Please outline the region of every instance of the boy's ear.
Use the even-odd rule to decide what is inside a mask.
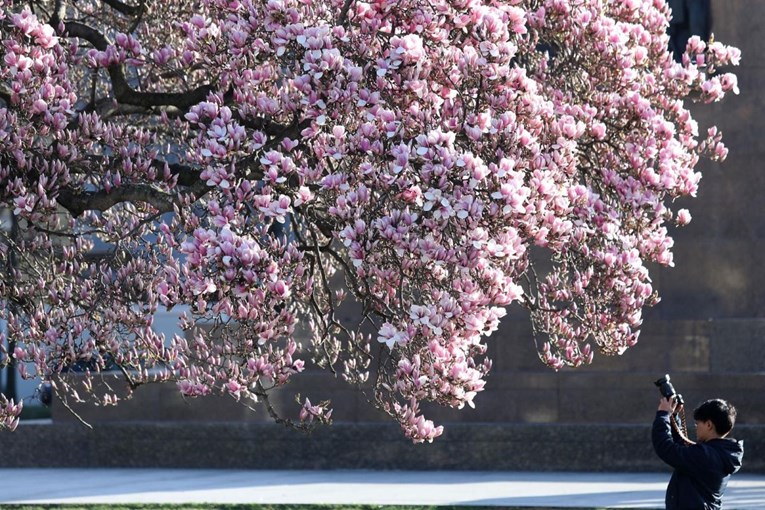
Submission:
[[[721,435],[718,433],[713,421],[711,420],[705,420],[699,423],[702,423],[709,433],[715,436],[720,436],[718,437],[723,438],[728,434]]]
[[[703,436],[708,438],[710,434],[716,434],[716,430],[711,420],[699,420],[696,427],[697,437],[701,431]]]

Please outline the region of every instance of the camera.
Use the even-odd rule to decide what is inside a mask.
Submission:
[[[662,377],[653,383],[658,387],[661,394],[664,398],[674,397],[675,402],[679,405],[684,404],[683,398],[675,389],[670,381],[670,377],[669,374],[666,374]]]

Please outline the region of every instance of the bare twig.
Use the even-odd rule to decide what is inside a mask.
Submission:
[[[260,398],[264,404],[269,415],[276,423],[292,429],[308,433],[312,430],[312,426],[304,424],[298,424],[291,420],[283,417],[278,413],[271,403],[267,392],[260,381],[256,381],[256,386],[257,390],[253,393]]]
[[[75,411],[72,408],[65,399],[56,394],[56,397],[63,406],[83,425],[92,430],[93,426],[87,422]]]

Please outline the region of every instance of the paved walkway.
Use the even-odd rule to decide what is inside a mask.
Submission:
[[[536,507],[663,508],[663,496],[669,474],[623,473],[569,473],[374,471],[269,471],[235,470],[115,469],[17,469],[0,469],[0,504],[51,503],[244,503],[432,505],[471,505]],[[765,510],[765,476],[743,474],[734,477],[725,498],[725,510]]]

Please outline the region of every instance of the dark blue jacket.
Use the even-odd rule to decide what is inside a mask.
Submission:
[[[652,439],[654,448],[658,456],[674,469],[667,489],[665,503],[667,510],[718,510],[722,508],[722,497],[731,474],[735,473],[741,467],[743,455],[743,442],[732,439],[715,439],[687,446],[671,428],[669,412],[658,411],[653,424]]]

